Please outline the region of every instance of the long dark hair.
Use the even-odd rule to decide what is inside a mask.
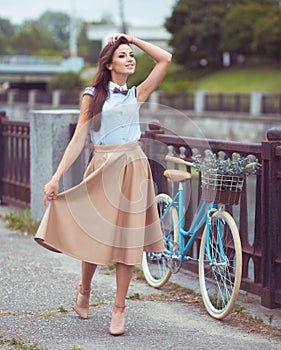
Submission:
[[[128,40],[124,37],[121,37],[112,45],[107,44],[100,53],[99,58],[98,68],[93,85],[95,89],[94,95],[92,101],[92,113],[93,117],[92,124],[92,128],[96,131],[100,130],[101,122],[101,114],[102,108],[106,99],[109,95],[109,82],[111,78],[111,71],[106,67],[112,62],[112,58],[115,51],[121,44],[129,44]]]

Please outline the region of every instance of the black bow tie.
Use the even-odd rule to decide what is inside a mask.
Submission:
[[[120,93],[124,95],[127,95],[128,91],[129,90],[120,90],[119,88],[115,87],[113,93]]]

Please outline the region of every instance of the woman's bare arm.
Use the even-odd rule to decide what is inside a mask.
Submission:
[[[134,37],[133,36],[132,43],[138,47],[152,58],[156,63],[153,69],[146,79],[137,87],[137,98],[139,103],[145,102],[152,92],[157,89],[157,88],[165,76],[169,68],[172,59],[172,55],[167,51],[147,42]]]
[[[88,134],[90,120],[92,116],[91,113],[91,109],[92,97],[86,94],[83,98],[81,103],[80,114],[76,128],[74,134],[65,151],[57,169],[52,178],[44,187],[44,197],[43,201],[45,206],[47,200],[55,199],[58,193],[58,183],[60,179],[70,167],[79,156],[84,147],[85,141]]]
[[[111,36],[108,41],[110,45],[112,44],[121,37],[125,37],[128,41],[130,43],[135,45],[152,58],[156,63],[153,69],[146,79],[137,87],[137,99],[139,103],[145,102],[150,95],[159,85],[163,79],[167,72],[171,62],[172,58],[172,54],[161,48],[153,44],[147,42],[143,40],[137,38],[133,36],[121,33],[119,33]]]

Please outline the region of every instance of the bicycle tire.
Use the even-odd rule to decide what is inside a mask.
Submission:
[[[171,271],[166,263],[166,259],[163,252],[143,252],[142,266],[144,275],[146,280],[149,285],[155,288],[159,288],[163,286],[169,279],[171,275]],[[158,194],[155,199],[159,215],[162,232],[165,246],[167,249],[167,244],[166,239],[167,237],[178,244],[178,215],[177,211],[175,207],[171,206],[168,214],[164,215],[167,205],[172,202],[172,198],[166,194]]]
[[[209,237],[207,237],[207,224],[204,230],[200,247],[199,260],[199,277],[201,293],[206,310],[211,316],[217,319],[221,319],[227,316],[232,310],[237,299],[241,283],[242,267],[242,251],[239,233],[234,220],[228,212],[217,210],[211,217],[211,221],[209,233]],[[217,237],[221,237],[222,248],[219,247],[218,241]],[[212,261],[210,264],[209,255]],[[224,260],[223,253],[226,258]],[[207,252],[209,248],[210,253]]]

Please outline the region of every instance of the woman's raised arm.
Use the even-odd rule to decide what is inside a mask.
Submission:
[[[169,68],[172,58],[172,54],[161,48],[155,45],[145,41],[137,38],[133,36],[121,33],[119,33],[111,36],[108,41],[111,45],[122,36],[126,38],[128,42],[136,46],[152,58],[156,63],[153,69],[146,79],[137,87],[137,99],[139,103],[145,102],[150,95],[159,85],[165,76]]]
[[[157,89],[157,88],[165,76],[169,68],[172,58],[172,54],[161,48],[157,46],[147,42],[134,37],[132,37],[132,43],[138,47],[152,58],[156,63],[153,69],[146,79],[137,87],[137,98],[139,103],[145,102],[152,92]]]

